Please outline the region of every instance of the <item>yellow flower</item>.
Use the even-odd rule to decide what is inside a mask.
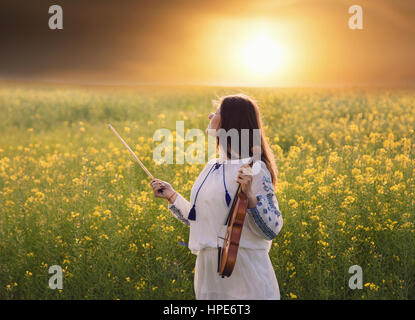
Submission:
[[[351,196],[347,196],[347,198],[346,196],[342,204],[341,205],[342,208],[346,208],[347,207],[351,204],[355,202],[355,198]]]
[[[292,199],[291,198],[288,202],[288,205],[293,208],[294,208],[294,209],[298,207],[298,204],[296,200]]]
[[[369,288],[369,289],[374,291],[378,291],[379,287],[380,286],[378,286],[373,283],[367,283],[365,284],[364,285],[364,286]]]

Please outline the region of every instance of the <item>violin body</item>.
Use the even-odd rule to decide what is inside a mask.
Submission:
[[[246,195],[241,191],[239,186],[230,211],[228,217],[228,221],[226,235],[223,242],[223,247],[219,251],[219,257],[218,272],[222,277],[230,277],[234,268],[236,261],[241,235],[246,214],[247,210],[248,202]]]

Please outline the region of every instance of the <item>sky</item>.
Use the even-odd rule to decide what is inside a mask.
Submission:
[[[415,0],[249,0],[160,0],[156,1],[122,0],[57,0],[51,1],[1,0],[0,8],[0,79],[10,80],[48,81],[99,84],[179,84],[241,86],[415,86]],[[59,4],[63,10],[63,30],[49,30],[49,6]],[[350,16],[348,10],[351,5],[361,5],[363,14],[363,30],[350,30],[348,23]]]

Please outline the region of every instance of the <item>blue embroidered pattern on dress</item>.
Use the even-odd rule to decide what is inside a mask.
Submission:
[[[275,194],[273,193],[269,193],[266,195],[268,202],[268,209],[279,217],[281,214],[281,213],[275,206],[273,199],[275,196]]]
[[[268,192],[272,191],[273,192],[272,182],[270,178],[265,176],[263,176],[263,177],[262,181],[263,180],[262,184],[263,182],[263,187],[266,192]]]
[[[190,226],[190,225],[189,221],[185,218],[184,217],[180,210],[174,205],[173,204],[170,208],[170,209],[175,216],[183,223],[186,225]]]
[[[275,238],[276,237],[276,233],[272,231],[264,221],[261,216],[256,206],[255,208],[248,209],[248,212],[251,213],[252,216],[256,224],[264,234],[265,235],[267,239],[271,240]]]
[[[266,193],[266,197],[268,201],[268,210],[277,215],[277,217],[280,217],[281,213],[276,207],[273,200],[275,196],[272,184],[272,179],[266,176],[263,176],[262,180],[263,188],[267,194]],[[267,213],[266,209],[264,209],[264,213]]]
[[[262,194],[257,195],[257,199],[258,201],[257,206],[249,210],[253,217],[256,224],[264,234],[267,238],[271,240],[276,237],[276,233],[270,228],[264,220],[260,213],[259,208],[261,208],[261,213],[268,216],[268,222],[272,222],[272,215],[268,215],[269,211],[270,212],[277,217],[275,224],[275,227],[278,228],[279,224],[279,220],[281,213],[277,208],[274,203],[274,199],[275,195],[273,187],[271,178],[266,176],[262,176],[262,182],[263,188],[266,194],[265,198]]]

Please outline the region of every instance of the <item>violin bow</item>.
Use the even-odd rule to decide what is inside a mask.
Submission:
[[[133,156],[136,161],[149,177],[150,177],[152,181],[154,178],[153,176],[139,159],[136,155],[128,145],[121,137],[117,132],[112,126],[112,125],[108,123],[109,128],[110,128],[123,144],[127,149],[132,156]]]

